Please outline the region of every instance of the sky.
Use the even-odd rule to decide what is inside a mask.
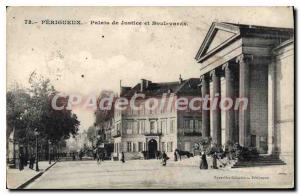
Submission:
[[[184,79],[191,78],[198,78],[200,65],[194,59],[197,52],[212,22],[226,22],[277,27],[293,28],[293,12],[291,7],[8,7],[7,12],[7,90],[16,82],[27,88],[29,76],[33,71],[50,79],[56,90],[69,94],[73,93],[80,94],[86,97],[92,94],[97,95],[103,90],[112,90],[119,93],[120,79],[123,86],[134,86],[143,78],[156,82],[177,81],[180,73]],[[89,21],[105,21],[110,22],[115,21],[132,21],[187,22],[187,26],[171,26],[97,25],[91,25]],[[81,122],[80,131],[88,128],[94,121],[93,111],[82,108],[78,108],[74,110]],[[45,25],[40,22],[47,19],[54,20],[81,20],[83,25]],[[30,20],[38,22],[34,24],[25,24],[24,20]]]

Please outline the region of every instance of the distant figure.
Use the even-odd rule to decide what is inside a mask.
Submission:
[[[81,150],[79,153],[79,159],[82,160],[83,154],[83,152]]]
[[[29,164],[29,168],[32,169],[33,169],[34,164],[35,160],[35,154],[33,153],[30,154]]]
[[[102,153],[100,149],[99,148],[96,150],[97,162],[98,165],[101,164],[102,158]]]
[[[21,172],[24,168],[24,156],[23,151],[20,151],[19,156],[19,169]]]
[[[76,157],[75,158],[75,153],[73,153],[72,156],[73,161],[75,161]]]
[[[179,160],[177,158],[177,150],[175,150],[174,153],[174,161],[175,161]]]
[[[93,154],[94,159],[95,161],[97,157],[97,153],[95,151]]]
[[[121,155],[121,159],[122,163],[125,163],[125,159],[124,152],[122,152]]]
[[[206,159],[206,155],[204,152],[201,157],[200,165],[200,169],[208,169],[208,164]]]
[[[218,169],[217,162],[217,157],[218,159],[217,154],[217,152],[214,152],[212,156],[213,158],[213,163],[212,168],[214,169]]]
[[[167,162],[167,161],[169,158],[165,152],[163,152],[162,157],[162,165],[165,166],[166,166]]]
[[[23,164],[23,166],[27,166],[29,157],[28,154],[27,150],[24,155]]]

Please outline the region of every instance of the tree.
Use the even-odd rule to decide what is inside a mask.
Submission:
[[[51,84],[50,80],[32,73],[29,80],[30,86],[28,89],[15,88],[7,92],[7,134],[9,135],[12,130],[16,129],[18,142],[30,144],[34,139],[34,131],[39,130],[40,143],[47,145],[49,139],[53,144],[57,144],[62,140],[68,139],[72,135],[76,135],[79,129],[79,122],[76,115],[70,110],[62,109],[64,110],[54,110],[51,105],[51,102],[54,95],[58,93]],[[65,97],[62,102],[67,102],[68,97]]]
[[[69,110],[64,109],[62,110],[55,110],[51,105],[52,100],[54,96],[58,93],[50,83],[50,79],[45,79],[42,77],[38,77],[34,78],[31,78],[30,82],[31,86],[30,91],[31,97],[31,101],[30,114],[31,114],[29,118],[31,129],[37,129],[43,137],[47,138],[56,144],[60,139],[68,139],[72,135],[76,135],[79,129],[79,122],[76,115]],[[59,97],[64,98],[62,102],[67,102],[69,97]]]
[[[29,94],[25,90],[20,88],[19,86],[14,86],[16,87],[12,90],[7,92],[6,99],[7,104],[6,117],[7,124],[6,135],[7,141],[12,132],[13,134],[14,132],[13,139],[17,140],[21,143],[23,143],[29,135],[30,137],[31,132],[27,131],[27,122],[25,116],[30,106],[29,104],[30,98]],[[7,149],[8,147],[8,140],[7,142]]]
[[[93,145],[94,145],[96,138],[96,130],[95,126],[90,126],[87,131],[87,138],[92,144]]]

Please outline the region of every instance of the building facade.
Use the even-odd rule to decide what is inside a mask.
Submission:
[[[199,79],[192,79],[182,80],[180,77],[179,81],[164,83],[155,83],[142,79],[141,82],[132,88],[126,87],[122,87],[120,96],[131,99],[138,94],[144,94],[145,98],[135,99],[135,103],[140,109],[133,109],[129,106],[124,110],[115,110],[115,114],[114,118],[115,122],[115,127],[112,133],[114,140],[114,157],[120,157],[120,152],[125,152],[125,159],[140,159],[145,157],[148,158],[155,158],[157,151],[164,151],[172,158],[175,149],[192,152],[194,143],[199,143],[199,139],[201,135],[201,109],[195,111],[193,110],[186,109],[182,111],[178,111],[175,104],[176,100],[181,97],[191,98],[196,97],[200,97],[199,83]],[[150,98],[155,98],[158,102],[157,106],[150,106],[150,110],[147,106],[147,101],[151,103]]]
[[[266,154],[275,155],[287,161],[290,161],[294,151],[294,39],[294,33],[293,29],[266,27],[257,26],[225,23],[213,23],[210,28],[195,58],[200,65],[201,94],[203,98],[206,94],[213,98],[217,95],[234,99],[241,97],[248,99],[248,106],[244,109],[235,110],[230,109],[223,112],[219,110],[202,110],[202,133],[204,137],[211,136],[214,142],[219,145],[223,145],[228,141],[237,142],[241,145],[247,147],[256,147],[261,154]]]

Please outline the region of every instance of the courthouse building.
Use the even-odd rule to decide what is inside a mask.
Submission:
[[[201,96],[209,95],[213,97],[217,94],[222,96],[231,98],[242,97],[248,98],[248,105],[246,109],[237,111],[231,109],[224,112],[217,110],[203,110],[202,115],[202,137],[211,136],[216,143],[223,146],[228,140],[246,147],[257,147],[260,153],[276,155],[286,161],[293,156],[294,148],[294,33],[293,29],[267,27],[226,23],[213,23],[210,28],[195,58],[200,65]]]
[[[130,159],[137,159],[143,157],[142,151],[146,151],[149,158],[155,158],[155,151],[165,151],[172,158],[175,149],[193,152],[193,146],[195,143],[199,143],[201,134],[201,109],[191,110],[192,109],[178,110],[176,109],[175,104],[176,100],[181,97],[185,97],[189,99],[195,97],[200,97],[199,85],[200,81],[199,78],[193,78],[185,80],[180,78],[179,81],[162,83],[156,83],[142,79],[141,82],[132,88],[128,87],[121,87],[121,92],[120,96],[128,98],[129,100],[137,94],[144,94],[146,98],[140,98],[135,100],[135,105],[141,107],[139,111],[128,106],[127,110],[122,111],[115,109],[115,116],[114,114],[115,126],[112,135],[114,138],[114,156],[119,158],[121,152],[125,152],[125,158]],[[158,106],[151,106],[151,109],[147,109],[146,101],[155,98],[158,102]]]

